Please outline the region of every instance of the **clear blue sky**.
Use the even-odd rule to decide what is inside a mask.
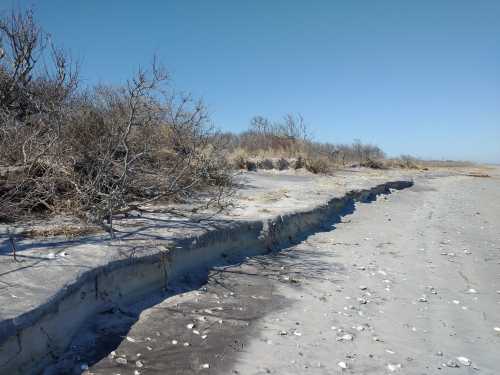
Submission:
[[[287,112],[300,112],[312,127],[316,140],[349,143],[355,138],[378,144],[391,155],[407,153],[426,158],[445,158],[500,162],[500,1],[465,0],[373,1],[226,0],[102,1],[35,0],[18,2],[0,0],[0,9],[9,9],[13,4],[34,5],[39,22],[64,46],[82,61],[82,75],[87,83],[104,82],[115,83],[125,80],[138,66],[147,64],[155,52],[171,72],[175,87],[202,97],[209,106],[215,123],[223,129],[238,131],[245,129],[252,115],[259,114],[277,119]]]

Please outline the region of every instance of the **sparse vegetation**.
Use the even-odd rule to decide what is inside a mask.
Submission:
[[[112,215],[139,208],[145,204],[159,201],[200,203],[222,207],[232,187],[233,169],[253,171],[260,169],[304,169],[314,173],[331,173],[335,168],[358,166],[373,168],[419,168],[420,162],[409,156],[387,160],[383,151],[375,145],[365,144],[358,140],[349,145],[314,142],[303,116],[287,114],[278,122],[259,116],[253,118],[247,131],[240,134],[218,133],[212,125],[205,106],[188,95],[179,96],[174,93],[167,73],[155,59],[149,69],[139,69],[132,78],[121,86],[80,87],[78,66],[67,53],[53,44],[51,38],[36,23],[31,10],[13,12],[0,18],[0,221],[15,220],[27,215],[68,213],[95,224],[107,226],[112,234]]]
[[[273,122],[266,118],[259,116],[252,119],[248,130],[238,135],[228,133],[221,135],[230,150],[230,160],[235,168],[247,169],[256,167],[260,169],[299,169],[304,168],[313,173],[328,173],[336,168],[350,166],[382,167],[382,161],[385,157],[384,152],[377,146],[361,143],[358,139],[352,145],[323,143],[313,141],[307,126],[302,116],[298,115],[286,114],[282,121]]]
[[[66,53],[53,45],[47,34],[35,23],[32,11],[14,12],[0,19],[0,215],[2,220],[12,220],[27,214],[69,212],[84,217],[91,222],[100,223],[106,218],[111,227],[113,213],[158,200],[187,200],[203,190],[203,204],[221,204],[221,199],[231,186],[231,173],[203,104],[186,96],[175,96],[169,86],[168,76],[155,60],[148,71],[141,69],[125,84],[119,87],[101,86],[89,89],[79,89],[78,69]]]

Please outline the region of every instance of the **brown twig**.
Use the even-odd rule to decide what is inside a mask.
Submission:
[[[18,261],[16,253],[17,251],[14,238],[11,236],[9,236],[9,241],[11,245],[12,252],[14,261]]]

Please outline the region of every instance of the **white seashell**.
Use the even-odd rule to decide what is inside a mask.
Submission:
[[[470,366],[472,363],[468,358],[461,356],[457,357],[456,356],[457,361],[461,364],[465,366]]]
[[[348,367],[347,363],[343,361],[339,361],[341,362],[338,362],[338,366],[343,369],[347,369]]]
[[[388,364],[387,367],[389,371],[393,372],[398,370],[402,368],[401,364]]]
[[[342,335],[342,336],[337,339],[339,340],[347,341],[351,341],[353,340],[353,336],[350,334],[346,334]]]

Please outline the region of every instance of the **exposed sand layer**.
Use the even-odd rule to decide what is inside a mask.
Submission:
[[[103,351],[89,370],[89,374],[345,374],[499,374],[500,370],[500,177],[497,171],[489,178],[477,178],[464,175],[434,178],[417,178],[413,187],[382,197],[371,203],[356,203],[355,211],[343,217],[340,223],[306,237],[299,243],[276,252],[247,259],[243,263],[221,265],[211,269],[207,284],[197,288],[195,283],[183,285],[188,291],[155,303],[136,317],[124,322],[124,312],[114,314],[112,320],[103,316],[88,328],[87,333]],[[142,309],[130,309],[130,317]],[[114,318],[116,326],[109,325]]]
[[[8,229],[16,232],[17,262],[11,257],[9,239],[3,235],[0,263],[0,367],[2,371],[11,374],[37,373],[59,359],[85,322],[94,320],[99,314],[120,311],[153,294],[172,287],[178,282],[189,278],[200,279],[210,267],[228,258],[241,259],[299,242],[302,235],[315,231],[336,219],[343,211],[352,211],[355,201],[368,201],[392,188],[403,188],[410,185],[409,175],[396,172],[349,171],[330,177],[302,175],[245,174],[242,178],[236,205],[232,211],[200,221],[168,214],[154,213],[130,216],[115,221],[117,240],[110,241],[106,235],[97,234],[68,239],[63,236],[42,239],[21,237],[31,226],[23,225]],[[57,228],[59,222],[36,223],[41,231],[52,225]]]

